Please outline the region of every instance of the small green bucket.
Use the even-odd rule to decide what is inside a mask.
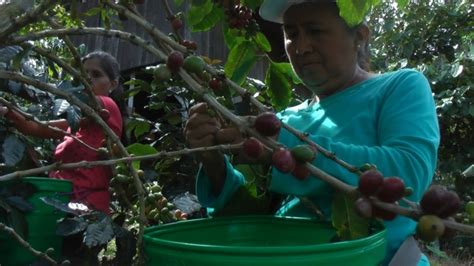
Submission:
[[[351,241],[332,242],[336,233],[330,223],[316,221],[311,219],[303,218],[264,216],[240,216],[232,217],[192,220],[150,227],[146,229],[144,237],[144,249],[148,265],[185,266],[249,266],[287,266],[320,265],[343,266],[362,266],[379,265],[385,256],[386,244],[386,231],[382,230],[365,238]]]
[[[46,204],[39,197],[52,197],[65,203],[69,202],[69,195],[72,190],[72,183],[69,181],[50,178],[32,177],[26,177],[21,180],[32,184],[37,188],[37,192],[32,195],[28,200],[34,207],[33,211],[25,214],[28,230],[28,235],[26,241],[35,249],[44,253],[50,247],[54,249],[53,253],[49,254],[53,259],[58,259],[61,254],[62,240],[61,236],[56,235],[56,225],[58,219],[65,217],[65,214]],[[29,265],[38,259],[23,247],[14,239],[0,231],[0,261],[0,265],[4,266],[13,265]],[[0,186],[7,186],[12,182],[0,182]],[[5,219],[0,216],[0,221]]]

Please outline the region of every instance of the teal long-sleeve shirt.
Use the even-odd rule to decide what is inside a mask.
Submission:
[[[406,185],[415,189],[409,200],[418,202],[430,183],[435,170],[439,143],[439,129],[433,97],[428,81],[421,73],[408,68],[376,76],[323,99],[319,103],[311,104],[307,101],[297,106],[286,109],[278,114],[282,121],[299,130],[308,134],[310,139],[336,155],[340,159],[357,166],[372,162],[386,176],[397,176],[403,179]],[[322,210],[326,217],[330,217],[333,189],[326,183],[316,178],[311,178],[301,181],[288,174],[284,174],[273,168],[270,190],[283,194],[309,197]],[[236,190],[245,183],[245,178],[227,160],[226,179],[223,191],[218,197],[214,197],[211,192],[209,182],[202,170],[198,175],[196,186],[197,196],[204,206],[220,209],[226,204]],[[387,259],[391,258],[403,241],[415,232],[416,222],[401,215],[392,221],[386,221],[388,247]],[[312,162],[319,168],[351,185],[357,186],[358,177],[331,160],[321,155]],[[307,217],[312,215],[311,211],[301,206],[296,198],[282,206],[276,214]],[[301,141],[283,128],[279,135],[278,141],[288,147],[299,145]]]

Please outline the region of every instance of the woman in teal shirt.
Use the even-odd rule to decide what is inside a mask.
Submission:
[[[280,1],[272,0],[263,2],[260,11],[262,18],[283,24],[285,49],[293,69],[314,96],[297,106],[286,109],[278,114],[282,121],[307,134],[311,140],[337,155],[337,157],[354,165],[374,163],[385,176],[400,176],[414,191],[409,200],[418,202],[430,183],[435,170],[439,140],[439,131],[434,102],[428,81],[421,73],[407,69],[378,75],[368,72],[361,60],[370,35],[367,25],[363,23],[350,29],[340,15],[335,1]],[[226,157],[219,152],[205,152],[198,155],[203,167],[198,175],[196,187],[198,197],[203,205],[218,209],[223,208],[238,188],[246,182],[244,176],[231,165]],[[280,193],[310,198],[329,218],[333,191],[330,186],[316,178],[310,178],[302,181],[273,169],[270,190]],[[229,140],[228,131],[222,129],[218,121],[208,115],[206,104],[198,104],[191,109],[190,117],[185,130],[187,141],[191,147],[211,146]],[[416,223],[409,218],[398,216],[393,221],[386,221],[388,246],[385,264],[388,264],[403,242],[414,234]],[[312,162],[319,168],[351,185],[357,185],[359,178],[325,156],[319,156]],[[310,211],[300,207],[300,202],[296,199],[285,203],[278,211],[277,215],[311,216]],[[289,147],[301,144],[300,140],[282,128],[277,140]],[[417,256],[413,265],[430,265],[425,256]]]

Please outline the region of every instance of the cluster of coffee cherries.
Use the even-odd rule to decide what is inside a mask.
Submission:
[[[369,197],[374,197],[384,202],[397,204],[397,202],[405,196],[411,194],[411,189],[405,187],[404,181],[398,177],[385,177],[375,167],[369,166],[364,166],[367,170],[360,175],[359,180],[358,189],[362,195],[355,203],[356,210],[362,217],[376,217],[385,220],[392,220],[396,217],[396,213],[384,210],[372,205]]]
[[[147,193],[145,197],[145,214],[148,220],[151,225],[156,224],[168,223],[187,219],[187,214],[180,210],[176,208],[174,204],[170,202],[162,195],[161,188],[157,182],[153,182],[148,185]]]
[[[306,180],[310,175],[310,170],[305,166],[306,162],[310,162],[314,160],[316,155],[316,151],[313,147],[303,144],[292,147],[291,149],[281,148],[274,151],[272,155],[272,165],[281,172],[286,173],[291,173],[296,178],[300,180]],[[259,134],[270,137],[277,135],[281,128],[281,122],[274,113],[269,112],[265,112],[258,115],[255,120],[254,127]],[[253,159],[257,159],[261,157],[264,151],[264,146],[260,141],[252,137],[244,141],[242,149],[245,155]]]
[[[374,167],[364,172],[360,175],[358,189],[362,195],[355,203],[355,209],[362,217],[374,217],[381,218],[385,220],[393,220],[397,214],[386,210],[383,210],[372,205],[369,197],[375,197],[381,201],[396,204],[402,198],[411,194],[413,190],[405,187],[403,180],[397,177],[385,177],[378,171]],[[431,242],[437,239],[445,233],[445,225],[442,219],[448,218],[454,215],[459,211],[461,204],[460,198],[455,192],[447,190],[445,186],[433,185],[423,196],[420,202],[421,215],[418,220],[417,229],[417,235],[419,239],[427,242]]]
[[[413,190],[405,185],[404,181],[400,178],[395,176],[390,177],[386,177],[373,165],[367,164],[359,168],[362,172],[359,178],[358,189],[361,195],[356,201],[354,206],[357,213],[362,216],[368,218],[380,218],[384,220],[393,220],[398,214],[378,207],[373,205],[372,199],[377,199],[385,203],[397,204],[404,197],[412,194]],[[455,192],[447,190],[445,186],[433,185],[423,196],[420,202],[421,215],[418,220],[417,229],[417,234],[418,238],[424,241],[429,242],[436,240],[445,233],[445,225],[442,219],[449,218],[454,215],[459,211],[461,204],[460,198]],[[307,162],[311,162],[315,159],[316,151],[312,146],[306,145],[299,145],[288,149],[278,149],[273,152],[272,159],[272,163],[275,168],[284,173],[292,173],[297,179],[304,180],[311,174],[305,165]],[[254,127],[259,134],[270,137],[277,135],[281,128],[281,121],[272,112],[266,112],[257,116],[255,120]],[[263,144],[255,138],[251,137],[244,141],[243,146],[243,152],[250,158],[259,159],[262,155],[265,148]],[[474,212],[474,201],[466,206],[466,211]]]
[[[251,9],[245,6],[238,4],[235,5],[225,10],[225,14],[227,15],[230,29],[231,28],[242,29],[248,27],[250,24],[253,17],[253,14]]]
[[[458,195],[453,191],[449,191],[446,187],[439,185],[433,185],[423,196],[420,202],[420,207],[423,215],[419,218],[417,226],[417,236],[421,239],[427,242],[430,242],[435,240],[442,236],[445,232],[445,225],[442,219],[449,219],[459,211],[461,206],[461,201]]]
[[[216,92],[220,91],[223,87],[224,81],[225,76],[219,75],[213,76],[208,73],[205,69],[206,63],[202,57],[192,54],[185,57],[180,51],[174,51],[169,54],[166,63],[158,64],[153,70],[154,79],[158,82],[164,82],[168,81],[172,78],[173,74],[178,72],[181,68],[185,69],[189,73],[195,75],[201,79],[210,89]]]
[[[253,16],[253,11],[248,7],[241,4],[238,0],[232,1],[216,1],[218,5],[221,5],[224,9],[225,14],[227,17],[228,24],[231,29],[243,30],[249,35],[253,35],[259,31],[259,26]]]

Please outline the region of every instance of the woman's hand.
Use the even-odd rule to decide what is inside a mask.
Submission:
[[[191,108],[189,112],[189,118],[185,126],[184,133],[185,138],[190,148],[195,148],[213,146],[218,144],[217,137],[218,133],[221,129],[221,123],[215,117],[210,114],[207,104],[203,103],[199,103]],[[197,154],[197,158],[202,162],[203,169],[211,182],[212,190],[215,195],[219,195],[222,190],[226,177],[226,167],[223,154],[219,151],[207,151],[205,152],[201,152]]]
[[[4,106],[5,105],[0,104],[0,117],[4,117],[8,112],[9,111],[8,107]]]
[[[203,103],[199,103],[189,109],[189,118],[185,125],[184,132],[185,138],[190,148],[208,147],[209,146],[217,145],[216,134],[220,130],[221,126],[220,122],[214,117],[210,115],[209,110],[207,104]]]

